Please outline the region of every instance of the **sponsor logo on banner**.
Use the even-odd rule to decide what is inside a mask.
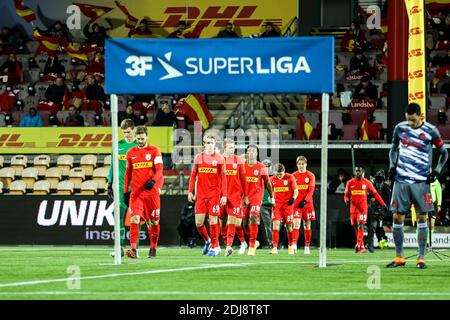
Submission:
[[[369,99],[353,99],[351,103],[351,108],[354,109],[375,109],[377,105],[376,101]]]
[[[434,232],[432,236],[432,244],[433,248],[450,248],[450,233],[438,233]],[[417,235],[414,233],[404,233],[404,239],[403,246],[409,248],[417,248],[418,246],[417,239]],[[386,233],[386,236],[388,239],[389,244],[391,248],[395,248],[395,245],[392,233]],[[378,242],[377,241],[376,237],[374,237],[374,241]],[[377,243],[374,242],[374,246],[377,246]]]

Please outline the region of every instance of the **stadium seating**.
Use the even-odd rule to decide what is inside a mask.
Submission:
[[[85,180],[86,174],[85,169],[80,167],[76,167],[76,168],[71,169],[69,173],[69,180],[73,182],[75,190],[76,189],[80,189],[81,187],[82,182]]]
[[[353,125],[353,124],[351,125],[343,125],[342,130],[343,135],[342,136],[342,140],[357,140],[358,134],[357,129],[358,131],[359,126],[357,125]]]
[[[3,192],[3,183],[4,182],[0,181],[0,194],[4,193]]]
[[[56,190],[58,183],[61,181],[62,177],[62,169],[57,167],[53,167],[48,169],[45,174],[45,180],[49,182],[50,183],[50,187],[52,190]]]
[[[101,168],[97,168],[93,171],[92,180],[98,183],[98,189],[103,190],[106,188],[106,184],[108,179],[109,172],[109,168],[105,167],[99,167]]]
[[[12,167],[15,171],[15,176],[21,177],[23,169],[27,167],[27,163],[28,159],[26,155],[16,155],[11,158],[11,169]]]
[[[33,187],[33,195],[48,195],[50,192],[50,182],[46,180],[40,180],[35,183]]]
[[[62,155],[58,157],[57,162],[57,167],[61,169],[62,170],[62,174],[63,176],[67,176],[69,175],[69,171],[72,169],[73,165],[74,159],[72,155]]]
[[[49,155],[39,155],[34,158],[33,163],[34,168],[38,169],[38,176],[42,177],[45,176],[46,171],[50,166],[50,160],[51,160]]]
[[[92,176],[94,168],[98,167],[97,166],[97,157],[94,155],[85,155],[81,157],[80,163],[80,167],[85,169],[85,174],[88,176]]]
[[[26,184],[26,188],[27,190],[31,190],[32,189],[34,184],[38,179],[38,169],[37,169],[33,167],[27,167],[29,168],[25,168],[22,173],[22,179]]]
[[[4,158],[1,154],[0,156],[0,168],[3,168],[4,160]]]
[[[57,188],[56,194],[59,195],[72,195],[74,192],[74,184],[73,182],[68,180],[65,180],[58,183]]]
[[[9,188],[9,194],[12,195],[22,195],[26,194],[26,182],[22,180],[16,180],[12,182]]]
[[[2,181],[3,185],[3,186],[5,189],[9,189],[10,185],[14,179],[15,175],[15,169],[10,167],[6,167],[1,169],[0,170],[0,181]]]
[[[107,155],[104,159],[103,164],[104,167],[108,168],[108,171],[111,164],[111,155]]]
[[[86,180],[88,181],[84,181],[81,185],[80,192],[80,194],[85,195],[94,195],[97,193],[98,185],[96,181],[90,180]]]

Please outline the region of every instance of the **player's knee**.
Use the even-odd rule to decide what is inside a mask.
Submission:
[[[253,224],[257,224],[258,222],[258,216],[254,215],[251,215],[250,218],[250,223]]]
[[[130,218],[130,223],[133,224],[139,224],[140,222],[140,217],[138,216],[134,216]]]

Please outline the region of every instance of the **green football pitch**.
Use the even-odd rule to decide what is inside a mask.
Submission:
[[[393,259],[394,249],[378,250],[374,253],[356,254],[350,249],[327,250],[327,268],[318,268],[319,254],[317,249],[312,249],[311,255],[305,256],[301,249],[297,255],[287,255],[287,250],[280,250],[278,255],[272,257],[265,248],[258,250],[256,256],[237,255],[237,249],[231,257],[220,256],[210,257],[201,255],[201,248],[162,247],[158,249],[158,256],[152,260],[147,258],[148,249],[141,249],[139,259],[134,260],[124,257],[121,265],[115,265],[109,254],[111,247],[76,247],[21,246],[17,247],[0,247],[0,299],[152,299],[182,300],[251,299],[283,300],[298,299],[387,299],[419,299],[430,300],[450,298],[450,259],[440,260],[432,253],[427,254],[428,270],[415,269],[415,249],[406,250],[406,256],[414,255],[403,268],[385,269],[384,265]]]

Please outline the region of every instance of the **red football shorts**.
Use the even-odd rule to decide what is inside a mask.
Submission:
[[[243,218],[243,210],[242,199],[229,199],[227,202],[226,206],[224,206],[227,215],[236,217],[237,218]]]
[[[249,219],[250,217],[250,215],[256,215],[258,218],[258,223],[260,219],[260,216],[261,202],[257,202],[259,203],[251,203],[247,206],[243,205],[242,208],[242,215],[241,215],[243,219]]]
[[[355,211],[350,213],[350,218],[351,224],[352,226],[356,226],[357,224],[362,223],[366,224],[367,222],[367,212]]]
[[[294,212],[293,213],[293,218],[296,219],[300,219],[306,221],[314,221],[316,220],[314,208],[312,206],[306,207],[306,206],[302,208],[295,208]]]
[[[204,198],[197,198],[195,202],[195,214],[202,214],[214,216],[220,216],[221,211],[220,202],[220,196],[214,196],[216,197]]]
[[[285,205],[280,207],[276,206],[272,212],[272,217],[271,221],[276,221],[284,222],[287,224],[292,224],[293,222],[293,211],[292,206]]]
[[[138,215],[142,218],[146,220],[155,220],[160,221],[160,194],[140,196],[136,197],[132,194],[130,198],[130,204],[129,208],[130,216]]]

